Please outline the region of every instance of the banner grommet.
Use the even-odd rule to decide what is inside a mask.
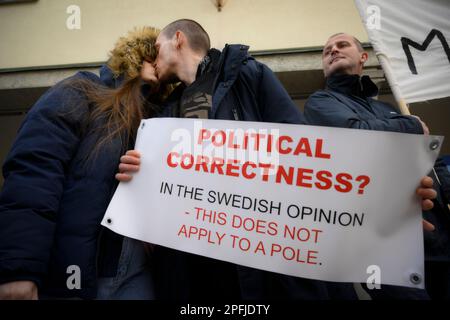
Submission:
[[[418,285],[419,284],[422,282],[422,278],[420,274],[414,273],[413,272],[410,276],[410,279],[411,283]]]
[[[431,150],[436,150],[439,146],[440,144],[438,140],[433,140],[430,144],[429,146]]]

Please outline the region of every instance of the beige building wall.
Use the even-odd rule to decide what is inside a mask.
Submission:
[[[151,0],[40,0],[30,3],[0,5],[0,69],[62,65],[106,61],[107,53],[113,46],[116,39],[135,26],[152,25],[160,28],[177,18],[191,18],[201,23],[210,34],[213,46],[221,49],[225,43],[242,43],[250,45],[252,51],[294,48],[305,48],[321,46],[330,34],[340,31],[352,33],[365,42],[367,37],[355,6],[353,0],[225,0],[225,5],[220,13],[215,6],[215,0],[183,0],[173,1]],[[66,12],[70,5],[77,5],[80,9],[80,29],[69,30],[66,25],[67,20],[71,20],[72,14]]]

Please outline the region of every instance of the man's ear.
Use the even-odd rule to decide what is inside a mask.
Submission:
[[[368,53],[366,52],[362,52],[361,54],[361,58],[360,60],[363,65],[368,59]]]
[[[179,49],[180,49],[183,44],[184,44],[185,40],[185,36],[183,32],[179,30],[175,32],[175,34],[176,48]]]

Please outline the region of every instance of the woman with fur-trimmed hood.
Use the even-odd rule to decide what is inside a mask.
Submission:
[[[76,297],[88,299],[154,299],[152,276],[146,251],[141,242],[117,235],[99,225],[117,185],[115,175],[121,154],[133,146],[137,130],[141,119],[154,116],[159,110],[158,106],[168,90],[159,86],[152,63],[155,58],[155,41],[159,31],[148,26],[130,31],[127,36],[119,39],[111,52],[109,62],[100,69],[100,77],[90,72],[81,72],[57,84],[43,95],[29,111],[20,129],[3,167],[5,181],[0,197],[0,299],[26,299]]]

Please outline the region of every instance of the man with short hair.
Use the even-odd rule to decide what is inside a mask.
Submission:
[[[326,81],[326,89],[317,91],[309,97],[305,105],[305,116],[309,124],[316,125],[337,127],[418,134],[429,134],[429,130],[425,123],[416,116],[399,115],[393,106],[372,98],[378,94],[378,89],[368,76],[362,76],[364,64],[368,58],[368,53],[364,51],[360,41],[353,36],[343,33],[338,33],[330,37],[324,47],[322,57],[323,69]],[[424,217],[429,218],[437,225],[431,224],[424,220],[425,242],[426,252],[440,242],[445,241],[445,246],[439,250],[449,252],[448,231],[444,227],[450,223],[441,220],[448,214],[433,214],[424,212]],[[384,290],[379,291],[375,290],[370,292],[373,298],[427,298],[426,292],[392,286],[383,286]],[[442,170],[439,160],[435,167],[444,182],[450,181],[450,176],[447,170]],[[449,211],[446,206],[436,202],[433,210]],[[430,245],[429,236],[437,237],[439,231],[441,235],[434,245]],[[422,208],[426,211],[430,208]],[[439,230],[435,230],[436,226]]]
[[[378,93],[378,89],[368,76],[362,76],[363,67],[368,58],[368,53],[364,51],[361,44],[355,37],[342,33],[330,36],[323,50],[322,59],[323,69],[326,80],[326,89],[317,91],[309,97],[305,105],[305,116],[310,124],[349,128],[388,131],[421,134],[428,134],[429,130],[423,121],[419,117],[399,115],[391,105],[372,99]]]
[[[303,116],[273,72],[266,66],[248,55],[248,46],[240,45],[226,45],[222,52],[215,49],[210,49],[209,37],[205,30],[194,20],[182,19],[171,23],[162,30],[156,42],[158,54],[155,64],[159,79],[164,82],[182,81],[181,85],[177,87],[169,99],[165,109],[168,115],[187,118],[194,118],[274,122],[287,123],[305,123]]]

